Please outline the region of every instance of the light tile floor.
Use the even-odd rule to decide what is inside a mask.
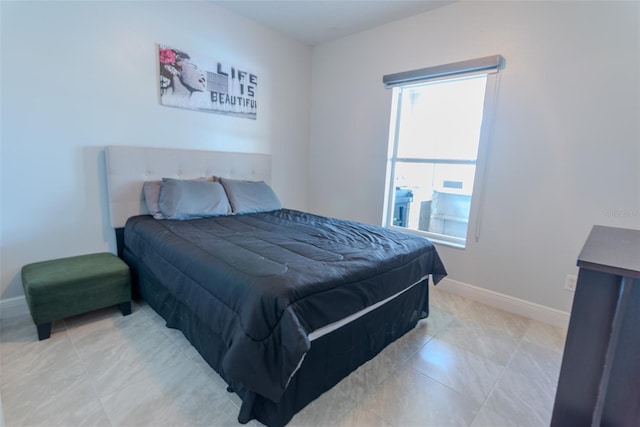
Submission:
[[[566,331],[486,306],[432,287],[430,317],[304,409],[291,420],[290,426],[396,427],[419,426],[549,426]],[[165,327],[162,319],[145,304],[134,305],[132,315],[123,318],[115,307],[54,323],[51,339],[38,342],[35,327],[27,315],[2,320],[0,327],[0,373],[2,410],[6,427],[29,426],[237,426],[239,398],[226,392],[226,385],[179,332]]]

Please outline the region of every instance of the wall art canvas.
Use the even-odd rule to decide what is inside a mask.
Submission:
[[[196,54],[164,45],[158,45],[159,75],[160,101],[162,105],[223,114],[252,119],[257,119],[257,93],[258,79],[256,74],[244,68],[226,64],[216,60],[211,60]]]

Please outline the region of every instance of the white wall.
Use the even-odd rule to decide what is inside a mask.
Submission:
[[[453,279],[562,310],[570,309],[572,294],[562,290],[564,275],[576,272],[575,259],[593,223],[640,229],[640,4],[636,2],[462,2],[314,48],[311,66],[311,49],[206,2],[1,2],[0,236],[1,300],[21,295],[20,267],[28,262],[116,248],[106,206],[102,149],[105,145],[122,144],[263,152],[273,154],[273,185],[286,206],[376,224],[381,222],[391,92],[382,88],[381,75],[494,54],[505,56],[489,163],[481,238],[477,243],[471,239],[466,250],[438,247]],[[165,43],[256,71],[260,80],[258,121],[163,107],[157,103],[155,43]]]
[[[162,1],[158,2],[15,2],[2,0],[1,5],[1,210],[1,277],[0,300],[22,295],[20,268],[27,263],[47,259],[115,249],[115,238],[110,228],[106,204],[103,147],[107,145],[131,145],[271,153],[273,157],[273,186],[287,207],[307,209],[307,168],[309,123],[311,47],[291,40],[207,2]],[[158,102],[155,43],[161,43],[254,71],[259,76],[257,121],[214,114],[163,107]]]
[[[381,224],[391,93],[382,86],[382,75],[496,54],[505,56],[489,159],[480,241],[470,238],[466,250],[437,246],[452,279],[567,312],[574,295],[562,289],[566,273],[576,274],[575,260],[593,224],[640,229],[640,2],[599,2],[461,2],[316,47],[313,53],[310,164],[310,211],[377,224]]]

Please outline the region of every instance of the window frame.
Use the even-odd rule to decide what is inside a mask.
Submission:
[[[443,161],[439,159],[397,158],[399,130],[399,121],[402,113],[401,104],[401,91],[394,89],[392,93],[388,144],[388,148],[383,211],[383,227],[418,235],[428,238],[435,243],[465,249],[468,244],[472,229],[474,240],[478,241],[480,237],[482,213],[484,202],[484,192],[490,139],[492,135],[496,106],[499,78],[499,70],[503,65],[503,58],[498,55],[496,68],[468,71],[454,72],[401,82],[388,84],[386,75],[384,80],[387,88],[408,88],[430,82],[444,82],[477,75],[486,75],[486,81],[482,120],[480,126],[478,146],[478,153],[475,161],[462,161],[458,163],[475,164],[475,170],[467,230],[465,238],[461,238],[393,225],[393,219],[395,192],[395,178],[396,162],[401,161],[408,161],[414,163],[439,163],[454,164],[455,160],[451,161]],[[457,64],[449,64],[445,66],[433,67],[419,71],[425,71],[453,66]],[[475,60],[458,63],[465,64]],[[409,72],[399,74],[417,73]]]

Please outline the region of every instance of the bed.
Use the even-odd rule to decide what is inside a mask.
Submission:
[[[131,266],[136,292],[166,320],[168,327],[179,329],[243,402],[237,419],[242,424],[254,419],[270,426],[285,425],[293,415],[428,316],[428,292],[429,276],[435,284],[447,274],[434,246],[427,240],[416,236],[356,222],[323,217],[282,207],[270,187],[271,157],[257,154],[110,146],[105,152],[111,224],[116,230],[119,255]],[[213,191],[188,203],[198,203],[221,188],[230,206],[207,206],[208,215],[177,209],[170,195],[175,187],[182,191]],[[160,210],[171,219],[161,219],[143,196],[153,182],[161,182]]]

